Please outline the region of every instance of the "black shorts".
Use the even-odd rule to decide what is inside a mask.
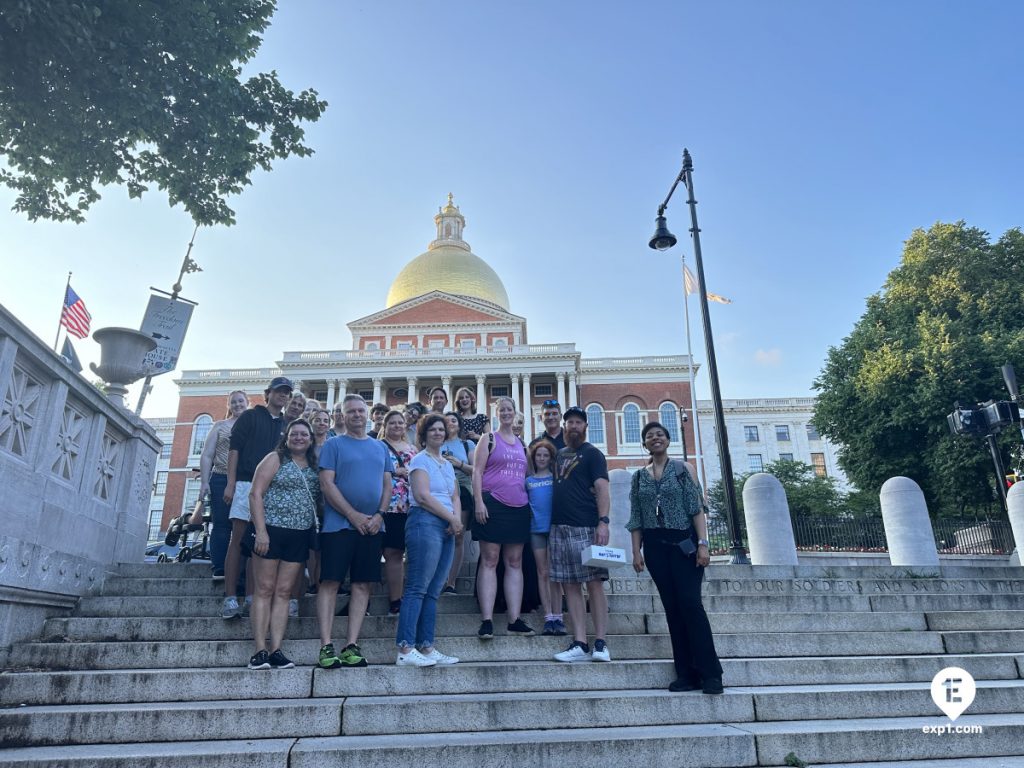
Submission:
[[[525,544],[530,541],[530,530],[532,518],[531,508],[527,505],[522,507],[509,507],[496,499],[489,493],[483,492],[483,501],[488,513],[488,520],[486,524],[480,524],[474,515],[471,519],[471,527],[474,540],[502,544]]]
[[[383,542],[383,549],[392,549],[401,551],[405,551],[405,528],[408,515],[405,513],[387,513],[383,515],[385,528]]]
[[[344,582],[349,575],[352,582],[365,583],[379,582],[381,578],[381,555],[384,535],[380,533],[370,536],[365,536],[352,529],[345,529],[337,532],[320,534],[321,553],[320,574],[320,582],[331,581]]]
[[[270,540],[268,552],[264,555],[255,555],[265,559],[296,563],[305,563],[308,558],[309,551],[315,532],[315,528],[304,529],[300,530],[267,525],[266,529]]]

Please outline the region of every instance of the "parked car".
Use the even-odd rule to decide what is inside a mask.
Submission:
[[[172,562],[177,559],[181,547],[175,546],[169,546],[162,541],[148,543],[145,550],[145,556],[144,561],[148,563],[157,562]]]

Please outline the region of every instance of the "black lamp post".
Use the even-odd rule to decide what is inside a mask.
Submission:
[[[684,149],[682,167],[665,200],[659,207],[656,219],[656,231],[648,243],[651,248],[662,251],[670,249],[677,243],[677,239],[668,229],[664,212],[679,183],[683,182],[687,190],[691,222],[690,232],[693,239],[695,264],[705,343],[708,370],[716,428],[716,437],[721,467],[727,515],[731,537],[730,562],[734,564],[749,564],[740,533],[740,523],[719,383],[702,259],[692,177],[692,160],[688,150]]]

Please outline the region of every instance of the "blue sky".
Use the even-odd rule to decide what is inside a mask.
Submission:
[[[514,312],[527,317],[532,342],[574,342],[586,357],[686,352],[679,257],[692,261],[685,196],[677,193],[667,213],[681,244],[666,254],[647,248],[657,208],[678,171],[684,145],[693,154],[707,286],[735,303],[711,306],[723,397],[807,396],[830,346],[840,343],[900,257],[903,242],[915,228],[961,219],[997,235],[1024,222],[1023,55],[1019,40],[1024,8],[1017,2],[783,2],[362,2],[282,2],[253,67],[276,70],[289,88],[316,87],[331,106],[306,135],[316,155],[280,163],[233,202],[237,226],[200,230],[193,255],[205,271],[186,277],[183,295],[199,302],[181,360],[182,369],[269,366],[287,349],[343,349],[351,343],[344,323],[382,308],[390,281],[434,237],[432,217],[451,191],[467,219],[466,240],[503,278]],[[190,220],[157,192],[131,202],[122,188],[108,188],[84,225],[32,223],[9,211],[14,195],[0,190],[0,301],[41,337],[52,342],[67,271],[94,316],[94,326],[139,326],[150,286],[170,288],[191,233]],[[173,415],[177,396],[173,373],[159,378],[145,415]],[[696,306],[691,302],[696,360],[704,360]],[[77,345],[83,361],[97,360],[99,348],[90,340]]]

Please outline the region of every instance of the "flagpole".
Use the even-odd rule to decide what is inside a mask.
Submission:
[[[57,333],[55,339],[54,348],[54,352],[58,353],[58,347],[60,332],[62,325],[64,306],[66,305],[68,288],[70,287],[70,281],[73,273],[69,270],[65,293],[62,299],[62,307],[58,323]]]
[[[695,442],[694,451],[699,481],[703,489],[707,491],[706,479],[704,473],[703,457],[699,419],[695,389],[692,355],[692,350],[688,304],[689,291],[687,290],[685,276],[685,255],[681,260],[684,272],[684,311],[689,374],[690,380],[691,411],[693,415]]]

